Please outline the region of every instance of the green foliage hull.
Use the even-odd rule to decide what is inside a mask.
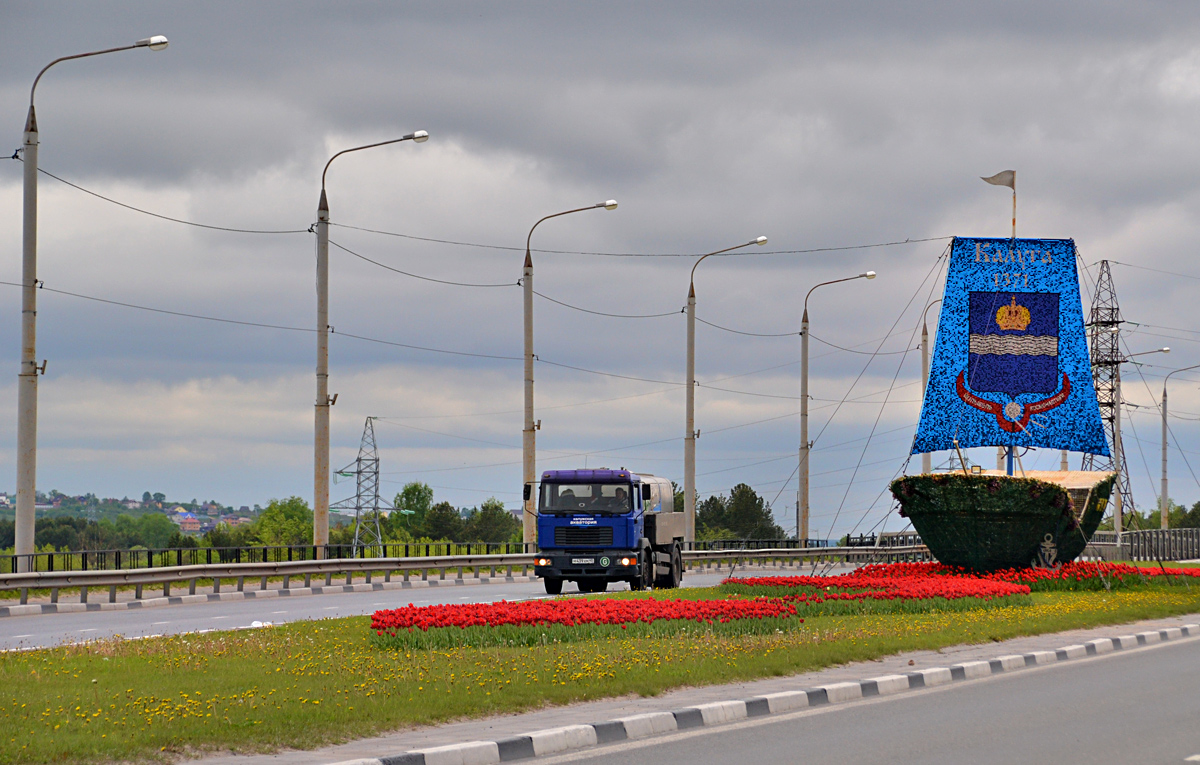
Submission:
[[[1100,522],[1114,480],[1111,476],[1092,488],[1086,508],[1076,509],[1065,489],[1055,484],[1028,478],[949,473],[903,477],[893,482],[890,488],[900,505],[900,514],[908,519],[940,563],[981,571],[1030,566],[1035,560],[1047,539],[1053,543],[1058,563],[1077,558]]]

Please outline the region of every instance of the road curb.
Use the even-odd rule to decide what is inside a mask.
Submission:
[[[791,712],[802,709],[900,693],[1115,652],[1126,651],[1179,639],[1200,637],[1200,624],[1188,624],[1177,627],[1088,641],[1084,644],[1065,646],[1056,650],[1004,655],[985,661],[974,661],[906,673],[873,677],[853,682],[841,682],[737,700],[713,702],[673,711],[639,714],[591,724],[548,729],[492,741],[472,741],[370,758],[340,761],[329,765],[493,765],[648,737],[681,730],[729,724],[744,719]]]
[[[117,602],[59,603],[47,603],[6,606],[0,606],[0,618],[49,614],[131,610],[213,602],[285,598],[327,594],[333,594],[511,583],[525,583],[537,581],[537,577],[529,576],[483,577],[477,578],[416,580],[404,582],[379,582],[283,589],[251,590],[149,598]]]

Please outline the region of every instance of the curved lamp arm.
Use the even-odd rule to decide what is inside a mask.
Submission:
[[[1164,394],[1165,394],[1167,383],[1170,377],[1175,374],[1181,372],[1187,371],[1195,369],[1200,368],[1200,364],[1190,366],[1174,370],[1168,373],[1164,379]]]
[[[329,168],[333,161],[341,155],[375,147],[397,143],[404,141],[411,140],[418,144],[428,140],[429,135],[427,131],[419,130],[399,138],[356,147],[340,151],[332,156],[327,163],[323,171],[321,187],[324,195],[326,180],[326,175]]]
[[[696,269],[701,262],[708,257],[721,254],[746,247],[752,245],[765,245],[768,240],[766,236],[759,236],[756,239],[731,247],[708,253],[700,257],[693,265],[689,279],[690,287],[694,287],[694,274]]]
[[[531,228],[527,236],[527,242],[526,251],[527,261],[531,261],[531,255],[530,244],[532,235],[535,229],[543,222],[550,219],[574,213],[595,209],[603,208],[607,210],[613,210],[617,208],[618,204],[616,200],[610,199],[604,202],[565,211],[546,216],[538,220]]]
[[[818,284],[813,286],[806,295],[804,303],[804,316],[807,316],[807,302],[813,291],[820,287],[832,284],[854,280],[862,278],[869,279],[874,279],[877,273],[873,271],[868,271],[858,275],[824,282]]]
[[[168,47],[168,39],[160,34],[139,40],[129,45],[61,57],[51,62],[42,69],[35,78],[30,93],[30,107],[33,107],[36,88],[42,76],[53,66],[64,61],[73,60],[143,47],[156,51],[162,50]]]

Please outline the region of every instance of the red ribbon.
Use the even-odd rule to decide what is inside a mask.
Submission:
[[[956,381],[957,393],[964,402],[975,408],[995,415],[999,426],[1004,430],[1011,433],[1024,432],[1032,416],[1052,409],[1062,404],[1070,394],[1071,387],[1067,374],[1063,373],[1062,387],[1059,392],[1045,399],[1022,406],[1022,418],[1018,421],[1008,420],[1003,413],[1004,405],[998,402],[980,398],[969,391],[965,384],[965,371],[960,373]]]

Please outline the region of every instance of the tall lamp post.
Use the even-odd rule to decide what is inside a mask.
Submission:
[[[420,130],[398,138],[343,150],[333,155],[325,165],[322,175],[316,227],[317,239],[316,287],[317,295],[317,318],[316,323],[317,347],[314,458],[313,542],[317,557],[323,558],[329,537],[330,408],[336,400],[336,394],[330,398],[328,391],[328,353],[329,327],[328,306],[329,298],[328,279],[329,211],[326,192],[326,175],[333,161],[344,154],[411,140],[420,144],[429,138],[427,131]]]
[[[759,236],[753,240],[731,247],[708,253],[697,259],[691,270],[687,303],[686,391],[685,400],[684,479],[685,542],[693,542],[695,538],[695,441],[698,436],[695,426],[694,406],[695,402],[695,319],[696,296],[694,286],[694,276],[697,266],[708,257],[722,254],[754,245],[765,245],[768,240],[766,236]]]
[[[157,35],[139,40],[129,45],[57,58],[41,70],[36,77],[30,90],[30,102],[23,140],[23,233],[21,355],[18,377],[17,475],[15,550],[17,556],[30,556],[34,551],[35,525],[38,375],[45,372],[45,361],[39,366],[36,358],[37,210],[38,192],[37,181],[39,136],[34,104],[35,92],[40,79],[51,67],[61,62],[139,48],[159,51],[169,46],[166,36]],[[31,559],[27,557],[18,557],[18,571],[28,571]]]
[[[1118,547],[1121,543],[1121,535],[1123,531],[1123,512],[1124,498],[1121,488],[1123,481],[1122,470],[1124,466],[1124,456],[1121,429],[1121,406],[1122,402],[1121,385],[1121,370],[1120,365],[1127,362],[1133,357],[1157,353],[1170,353],[1170,347],[1163,348],[1131,354],[1124,356],[1119,360],[1115,369],[1113,401],[1113,436],[1112,451],[1114,470],[1117,474],[1115,502],[1110,499],[1110,504],[1113,508],[1114,531]]]
[[[1169,525],[1168,472],[1168,408],[1167,383],[1172,375],[1177,373],[1200,368],[1200,364],[1174,370],[1166,375],[1164,379],[1161,408],[1162,425],[1160,506],[1161,529],[1168,529]]]
[[[808,299],[818,287],[860,279],[874,279],[877,273],[873,271],[868,271],[858,275],[819,283],[811,288],[805,297],[801,328],[801,387],[800,438],[798,472],[797,511],[797,539],[800,546],[807,547],[809,519],[809,458],[811,445],[808,438],[808,397],[809,318],[807,308]]]
[[[604,202],[551,214],[540,219],[529,229],[521,284],[523,289],[524,353],[524,420],[522,436],[523,464],[523,503],[522,524],[524,545],[528,545],[536,541],[535,488],[537,484],[536,467],[536,442],[535,431],[541,424],[534,421],[534,360],[533,337],[533,268],[530,245],[533,232],[543,222],[550,219],[585,211],[598,209],[615,210],[618,206],[617,200],[609,199]]]
[[[922,317],[921,348],[922,380],[922,399],[928,386],[930,362],[930,354],[929,335],[927,325],[927,316],[928,310],[938,303],[943,301],[938,299],[927,305]],[[930,474],[932,470],[932,453],[922,453],[922,474]]]

